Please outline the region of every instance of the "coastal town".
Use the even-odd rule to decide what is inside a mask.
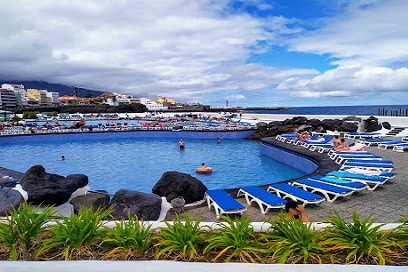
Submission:
[[[155,101],[145,97],[135,97],[131,94],[121,94],[110,92],[104,92],[95,98],[90,92],[84,97],[80,97],[75,87],[72,88],[72,95],[64,95],[60,96],[60,93],[55,91],[27,88],[22,84],[2,83],[0,90],[0,109],[16,109],[20,107],[37,106],[82,105],[95,104],[105,104],[111,106],[118,106],[122,104],[141,104],[145,106],[147,111],[165,111],[171,109],[177,109],[182,108],[184,104],[176,101],[175,98],[159,96]]]

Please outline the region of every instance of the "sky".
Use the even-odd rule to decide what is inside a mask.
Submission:
[[[160,96],[174,97],[180,103],[199,103],[218,107],[248,107],[280,107],[408,104],[408,1],[404,0],[223,0],[97,0],[93,1],[83,0],[2,0],[0,12],[0,78],[12,80],[38,80],[95,90],[113,92],[154,99]]]

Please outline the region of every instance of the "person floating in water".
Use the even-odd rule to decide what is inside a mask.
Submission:
[[[220,144],[221,142],[221,140],[218,136],[216,139],[217,144]]]
[[[184,149],[185,145],[184,141],[182,140],[184,139],[180,139],[178,145],[179,143],[179,148],[182,149]]]
[[[202,163],[201,166],[196,168],[196,171],[200,173],[208,173],[212,172],[212,168],[205,165],[205,163]]]
[[[65,160],[65,156],[61,156],[60,160],[63,161]]]

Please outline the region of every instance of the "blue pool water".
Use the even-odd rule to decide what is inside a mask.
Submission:
[[[47,172],[66,176],[70,174],[86,174],[89,178],[89,186],[94,190],[103,189],[113,194],[120,189],[129,189],[149,193],[165,171],[177,171],[190,174],[203,182],[210,189],[220,189],[237,188],[242,186],[267,184],[302,176],[305,174],[265,155],[260,155],[259,142],[248,140],[224,140],[218,145],[215,140],[184,139],[186,146],[184,150],[180,150],[178,146],[178,139],[139,138],[131,139],[122,138],[114,139],[99,139],[75,140],[69,141],[65,139],[48,141],[33,141],[29,143],[9,144],[2,144],[0,156],[0,166],[22,172],[27,171],[32,165],[42,164]],[[200,166],[202,162],[214,168],[212,174],[200,174],[195,172],[195,168]],[[65,161],[58,160],[62,155],[66,157]]]

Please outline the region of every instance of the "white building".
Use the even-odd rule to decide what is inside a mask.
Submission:
[[[146,106],[149,112],[150,111],[163,111],[168,110],[168,107],[163,105],[163,104],[155,102],[156,101],[151,101],[150,99],[146,98],[140,98],[140,103]]]
[[[50,104],[54,105],[59,104],[59,92],[47,92],[49,91],[46,92],[47,100],[48,104]]]
[[[3,88],[0,88],[0,108],[12,107],[16,107],[17,106],[16,99],[16,95],[14,92],[14,91]]]
[[[23,106],[28,105],[27,91],[25,89],[24,85],[20,84],[3,84],[2,83],[1,88],[13,91],[16,95],[16,105],[19,106]]]

